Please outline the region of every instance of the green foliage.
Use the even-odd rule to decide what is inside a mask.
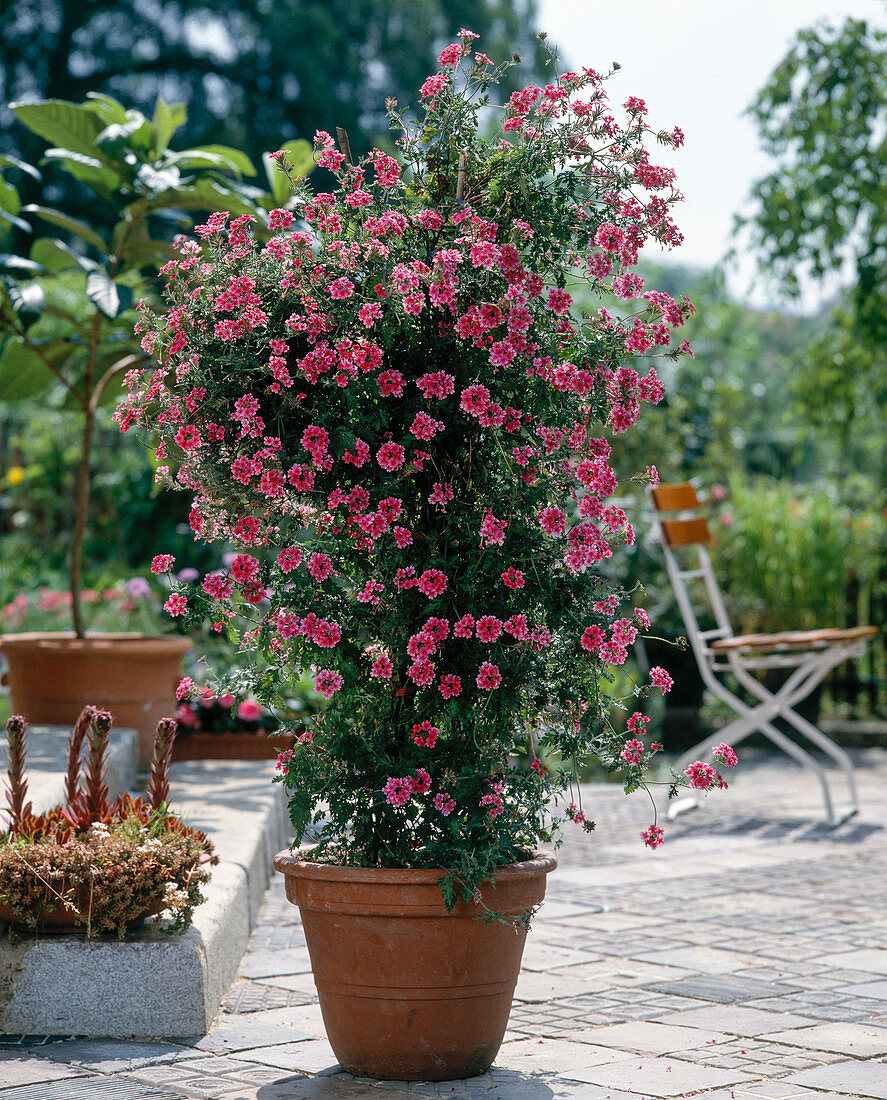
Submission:
[[[839,28],[827,22],[801,32],[749,109],[766,151],[776,159],[777,167],[754,186],[755,212],[744,224],[760,254],[762,268],[773,275],[791,296],[800,293],[802,276],[851,278],[851,285],[835,313],[831,325],[806,356],[798,359],[797,399],[812,420],[827,430],[834,422],[839,446],[846,447],[855,426],[858,439],[878,430],[887,391],[884,348],[887,343],[887,141],[887,31],[867,21],[849,17]],[[885,469],[883,444],[875,453],[881,470]]]
[[[715,521],[718,541],[712,552],[715,569],[723,588],[734,628],[738,633],[770,632],[846,625],[848,613],[847,596],[850,579],[858,580],[863,603],[870,600],[885,543],[885,517],[870,505],[872,487],[860,479],[855,486],[857,501],[828,484],[801,487],[761,480],[747,482],[735,477]]]
[[[260,218],[277,204],[272,193],[241,183],[243,174],[256,175],[247,156],[220,144],[174,152],[167,144],[187,119],[184,107],[157,100],[152,119],[106,95],[92,95],[80,104],[54,100],[13,104],[10,109],[31,133],[54,144],[44,156],[89,192],[96,217],[88,223],[65,210],[39,203],[20,204],[16,187],[4,178],[7,171],[30,180],[36,174],[7,158],[1,171],[0,202],[11,216],[28,215],[36,225],[42,223],[62,231],[62,237],[39,237],[32,242],[28,257],[6,256],[0,285],[0,399],[10,403],[62,395],[56,406],[76,412],[80,425],[76,487],[73,496],[74,525],[71,536],[70,578],[75,629],[82,635],[84,627],[79,600],[83,541],[89,513],[94,441],[100,409],[117,400],[123,376],[147,358],[132,331],[137,317],[134,303],[154,295],[157,271],[170,258],[169,227],[185,228],[192,223],[188,211],[233,210]],[[304,169],[306,143],[296,149]]]

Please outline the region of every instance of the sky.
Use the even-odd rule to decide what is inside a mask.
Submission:
[[[624,0],[537,0],[538,24],[558,46],[564,69],[588,66],[605,72],[615,60],[623,67],[607,84],[612,102],[621,103],[631,94],[647,100],[649,122],[655,130],[680,126],[686,135],[683,149],[660,151],[660,161],[676,168],[678,186],[686,198],[674,216],[686,239],[669,257],[676,261],[704,265],[716,264],[730,248],[733,217],[745,208],[752,183],[772,169],[772,161],[761,151],[753,123],[742,114],[786,52],[796,32],[826,17],[838,25],[849,15],[887,26],[887,4],[880,0]],[[745,251],[727,271],[732,292],[760,304],[772,298],[772,290],[755,285],[755,260]],[[813,309],[823,295],[810,286],[804,296],[805,307]]]

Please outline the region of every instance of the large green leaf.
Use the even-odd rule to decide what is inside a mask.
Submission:
[[[128,147],[145,147],[145,137],[150,143],[151,126],[142,114],[136,111],[127,111],[127,121],[120,123],[113,123],[104,128],[96,137],[95,144],[106,156],[116,160],[122,159]]]
[[[97,92],[87,92],[86,97],[91,103],[90,108],[103,120],[106,125],[112,123],[122,123],[126,121],[126,110],[120,102],[108,94]]]
[[[70,175],[100,192],[106,198],[114,190],[126,182],[125,178],[117,171],[99,159],[65,149],[52,148],[45,151],[44,159],[56,161]]]
[[[0,154],[0,167],[12,167],[24,172],[36,180],[41,180],[41,174],[38,169],[14,156]]]
[[[86,155],[96,155],[95,140],[102,129],[101,123],[90,108],[61,100],[50,99],[34,103],[17,103],[9,104],[12,110],[23,125],[55,146],[61,146]]]
[[[0,219],[11,223],[24,232],[31,233],[31,226],[27,221],[0,208]]]
[[[58,238],[40,238],[34,242],[30,251],[30,257],[48,271],[59,271],[77,266],[86,272],[96,270],[98,266],[93,260],[79,254],[67,244]]]
[[[0,208],[13,215],[17,215],[21,208],[21,203],[17,189],[9,183],[0,175]]]
[[[131,306],[133,298],[132,290],[127,286],[114,282],[105,272],[95,271],[88,276],[86,282],[86,291],[87,295],[100,312],[110,319],[114,319]]]
[[[20,337],[12,337],[6,344],[0,357],[0,400],[17,401],[32,398],[49,389],[53,382],[53,376],[38,353],[28,347]]]
[[[107,251],[107,245],[97,233],[89,226],[85,222],[53,209],[36,204],[29,204],[21,209],[23,213],[34,213],[43,220],[64,229],[81,238],[104,253]]]
[[[175,131],[185,123],[187,116],[185,104],[175,104],[167,105],[162,97],[157,97],[153,118],[153,141],[152,148],[155,157],[159,157],[167,148],[170,140]]]
[[[186,157],[196,154],[208,154],[212,156],[221,157],[224,162],[231,165],[238,172],[247,176],[256,176],[256,170],[250,159],[240,150],[222,144],[210,144],[186,150],[177,155]]]
[[[9,296],[15,310],[19,315],[36,315],[43,311],[46,304],[46,296],[41,286],[35,282],[11,284],[8,288]]]

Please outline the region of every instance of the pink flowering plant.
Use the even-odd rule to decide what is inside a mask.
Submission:
[[[423,84],[417,118],[388,102],[400,156],[376,149],[356,164],[323,131],[316,135],[315,160],[338,181],[334,192],[302,195],[294,210],[273,210],[267,244],[255,241],[248,217],[212,216],[167,267],[169,310],[140,322],[143,343],[158,365],[129,375],[129,397],[116,412],[123,430],[136,423],[160,433],[160,476],[191,492],[194,536],[233,544],[231,565],[191,586],[174,584],[167,611],[185,621],[205,616],[257,654],[256,674],[230,687],[271,705],[306,668],[328,704],[279,762],[297,832],[323,821],[316,856],[363,866],[446,867],[445,896],[470,895],[483,879],[551,838],[550,796],[567,785],[568,768],[548,769],[542,758],[598,756],[608,768],[623,769],[627,791],[639,787],[655,749],[642,741],[644,718],[638,711],[626,737],[610,724],[609,672],[649,622],[601,572],[615,544],[635,538],[624,512],[610,501],[617,485],[607,435],[632,428],[643,406],[664,396],[655,368],[630,366],[637,356],[683,353],[678,330],[693,307],[644,286],[632,270],[648,239],[670,248],[682,240],[671,218],[673,172],[653,162],[644,142],[677,147],[681,131],[652,133],[640,99],[611,112],[601,76],[589,68],[519,92],[497,107],[489,99],[506,65],[495,67],[466,33],[440,55],[440,71]],[[616,279],[626,314],[572,315],[570,287],[579,280],[608,296]],[[658,668],[636,694],[671,685]],[[593,828],[569,794],[567,817]]]

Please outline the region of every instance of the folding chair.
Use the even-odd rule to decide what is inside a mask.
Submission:
[[[706,547],[711,537],[705,517],[690,514],[701,505],[695,487],[689,483],[662,485],[651,491],[656,513],[681,514],[659,520],[660,539],[669,576],[704,684],[738,716],[717,732],[681,756],[674,768],[679,774],[689,763],[722,741],[735,744],[757,731],[802,765],[814,770],[821,785],[827,821],[834,828],[859,810],[852,762],[844,751],[792,708],[812,691],[837,664],[862,654],[867,640],[878,632],[872,626],[736,636],[733,632]],[[834,805],[825,768],[807,751],[772,723],[780,716],[832,759],[844,772],[849,792],[849,804],[838,810]],[[702,582],[715,627],[702,630],[686,581]],[[772,693],[752,672],[764,669],[785,669],[788,675],[781,687]],[[757,702],[749,705],[723,682],[730,674]],[[671,801],[667,815],[670,819],[697,804],[694,799]]]

